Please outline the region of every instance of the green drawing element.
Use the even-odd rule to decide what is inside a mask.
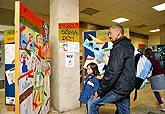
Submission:
[[[12,30],[5,30],[4,35],[5,36],[14,35],[15,33],[15,29],[10,29]]]
[[[59,33],[62,35],[76,36],[79,36],[79,30],[77,29],[59,29]]]
[[[31,28],[35,31],[42,34],[42,28],[41,28],[34,24],[32,22],[21,16],[20,18],[20,22],[25,25],[29,27],[30,28]]]

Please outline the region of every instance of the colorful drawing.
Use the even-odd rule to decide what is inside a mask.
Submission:
[[[14,83],[15,83],[15,70],[14,69],[10,69],[10,70],[5,71],[7,78],[7,80],[9,84],[10,85]]]
[[[15,58],[15,53],[12,52],[15,52],[15,44],[5,44],[5,64],[14,64]]]
[[[20,41],[20,49],[24,49],[25,51],[25,49],[30,50],[34,50],[34,30],[31,29],[25,25],[21,23],[20,26],[21,37],[19,38],[21,38]]]
[[[4,33],[4,40],[5,46],[4,44],[5,52],[5,79],[6,77],[5,82],[5,86],[6,90],[5,88],[6,101],[6,105],[13,106],[15,106],[15,30],[13,29],[9,30],[5,30]]]
[[[6,104],[10,104],[14,105],[15,103],[15,98],[13,97],[6,97]]]
[[[19,99],[18,97],[20,108],[20,110],[19,108],[21,114],[45,114],[49,112],[50,108],[50,88],[49,77],[51,72],[50,69],[51,69],[50,64],[50,56],[51,58],[49,39],[49,28],[47,24],[41,19],[22,4],[21,3],[17,1],[17,5],[16,6],[20,5],[20,12],[17,12],[18,14],[20,13],[20,22],[15,23],[19,28],[20,29],[16,30],[20,32],[19,37],[17,42],[19,42],[19,49],[17,49],[19,52],[19,60],[16,59],[17,63],[15,64],[21,68],[19,68],[19,72],[16,76],[16,79],[18,79],[18,91]],[[11,58],[10,63],[12,60]],[[8,73],[9,71],[5,72]]]

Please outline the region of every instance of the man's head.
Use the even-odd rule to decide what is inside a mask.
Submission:
[[[124,30],[122,26],[118,24],[114,25],[109,28],[108,38],[109,37],[112,43],[115,43],[120,37],[124,36]]]

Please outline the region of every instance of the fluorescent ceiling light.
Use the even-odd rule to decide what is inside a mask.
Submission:
[[[127,21],[128,21],[130,20],[122,17],[120,18],[119,18],[112,20],[113,22],[120,23]]]
[[[165,3],[161,3],[163,4],[157,5],[153,7],[152,8],[158,11],[162,11],[165,10]]]
[[[161,29],[157,29],[153,30],[150,30],[150,32],[159,32],[160,30]]]

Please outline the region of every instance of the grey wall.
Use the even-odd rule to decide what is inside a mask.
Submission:
[[[5,69],[5,65],[4,62],[5,64],[4,59],[4,37],[3,32],[0,31],[0,80],[4,80],[5,78],[5,73],[4,75],[5,71],[4,73]]]

